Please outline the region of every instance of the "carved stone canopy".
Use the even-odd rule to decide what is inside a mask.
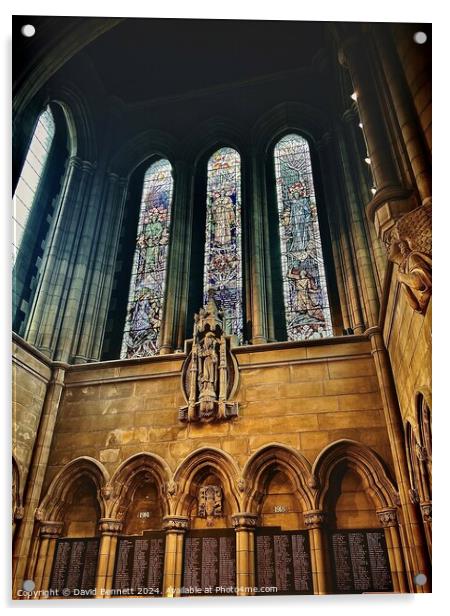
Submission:
[[[187,405],[179,409],[179,420],[190,422],[210,422],[235,417],[238,413],[238,404],[229,400],[237,385],[238,371],[236,361],[230,351],[231,337],[224,333],[223,312],[219,310],[214,299],[214,292],[210,290],[207,305],[201,308],[194,318],[194,328],[191,348],[182,370],[182,388]]]

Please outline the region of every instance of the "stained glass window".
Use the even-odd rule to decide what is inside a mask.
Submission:
[[[143,187],[136,245],[122,347],[121,358],[143,357],[157,354],[160,346],[160,334],[166,276],[172,196],[173,188],[172,168],[168,160],[162,159],[152,164],[145,173]]]
[[[39,117],[13,198],[13,261],[15,261],[22,239],[25,227],[29,217],[30,212],[33,206],[40,181],[43,174],[48,157],[49,152],[55,133],[55,122],[51,111],[48,106]]]
[[[204,283],[205,304],[207,301],[208,293],[212,288],[217,305],[224,311],[229,332],[235,334],[242,342],[243,317],[242,290],[241,239],[241,221],[240,217],[241,195],[240,157],[237,151],[227,146],[215,152],[208,161],[207,175],[206,241],[205,250]]]
[[[327,291],[311,164],[311,160],[308,142],[299,135],[289,134],[279,141],[274,150],[277,197],[279,219],[284,298],[288,340],[302,340],[332,336],[332,326]]]

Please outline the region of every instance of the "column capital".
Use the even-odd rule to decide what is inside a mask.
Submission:
[[[169,516],[164,516],[163,521],[163,527],[165,531],[172,532],[186,532],[189,528],[189,517],[176,515],[167,515]]]
[[[101,518],[99,522],[98,528],[101,534],[109,534],[114,535],[119,533],[122,529],[122,522],[116,519],[112,518]]]
[[[321,528],[324,524],[325,520],[325,513],[321,510],[312,510],[303,512],[304,520],[305,525],[307,529]]]
[[[54,539],[58,538],[61,534],[63,529],[63,522],[53,521],[42,521],[40,524],[40,534],[41,538],[45,538]]]
[[[380,523],[384,528],[398,526],[397,511],[396,507],[390,507],[376,510],[376,514]]]
[[[235,530],[243,530],[241,529],[254,530],[257,525],[258,515],[247,512],[242,512],[240,513],[234,514],[230,517],[232,517],[232,525]]]

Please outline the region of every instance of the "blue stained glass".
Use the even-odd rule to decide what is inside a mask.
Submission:
[[[204,289],[205,303],[207,303],[209,290],[213,288],[215,299],[225,314],[228,331],[237,336],[242,343],[243,318],[242,289],[241,228],[241,190],[240,155],[232,148],[224,147],[215,152],[208,161],[207,176],[206,237],[204,272]]]
[[[160,346],[160,334],[164,297],[169,239],[171,207],[173,187],[172,169],[168,160],[163,159],[152,164],[145,174],[142,195],[135,254],[132,273],[124,334],[121,353],[121,358],[143,357],[157,354]]]
[[[314,189],[309,146],[305,139],[295,134],[290,134],[280,140],[274,150],[276,182],[280,232],[283,285],[288,340],[302,340],[332,336],[332,324],[328,298]]]

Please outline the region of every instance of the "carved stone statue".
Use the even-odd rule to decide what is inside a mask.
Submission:
[[[214,299],[214,292],[210,290],[207,305],[201,308],[194,318],[194,332],[191,349],[183,369],[183,390],[189,405],[180,409],[179,416],[181,421],[199,421],[208,422],[237,416],[237,403],[229,402],[227,398],[233,384],[237,370],[230,353],[230,337],[224,334],[224,314],[218,308]]]
[[[207,519],[207,525],[212,526],[214,517],[219,517],[223,515],[222,506],[222,489],[218,486],[209,485],[200,488],[198,498],[198,516]]]
[[[426,309],[432,293],[432,269],[431,246],[431,205],[419,207],[405,215],[396,222],[387,240],[388,259],[398,265],[398,279],[406,295],[407,301],[416,312],[424,313]]]

